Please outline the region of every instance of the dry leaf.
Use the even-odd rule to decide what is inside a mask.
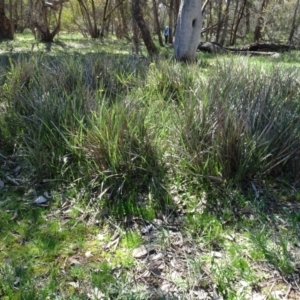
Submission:
[[[96,287],[91,291],[92,292],[87,294],[90,299],[95,300],[100,300],[105,299],[105,295]]]
[[[75,288],[79,288],[79,282],[68,282],[68,285],[70,285],[74,287]]]
[[[163,254],[161,253],[157,253],[159,254],[151,255],[149,259],[153,261],[155,260],[162,259],[163,258]]]
[[[105,235],[103,234],[98,234],[97,236],[98,240],[103,241],[105,237]]]
[[[14,214],[10,220],[12,221],[16,219],[18,216],[18,211],[15,211]]]
[[[69,258],[68,260],[70,263],[70,265],[81,265],[81,262],[76,259],[72,258]]]

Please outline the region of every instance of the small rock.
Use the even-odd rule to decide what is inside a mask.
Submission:
[[[33,203],[38,205],[45,204],[50,200],[48,199],[47,198],[43,196],[40,196],[36,198]]]
[[[222,258],[222,256],[223,256],[221,252],[213,251],[212,252],[213,257],[218,258]]]
[[[153,223],[155,223],[156,226],[162,226],[163,222],[161,219],[155,219],[154,218]]]
[[[92,251],[89,251],[85,252],[85,257],[88,258],[92,257],[94,255],[90,252]]]
[[[18,167],[16,167],[11,171],[15,174],[17,173],[21,170],[21,166],[16,166]]]
[[[163,254],[161,253],[157,253],[159,254],[151,255],[150,258],[151,261],[162,259],[163,258]]]
[[[136,258],[141,258],[147,255],[148,254],[148,250],[147,250],[146,246],[143,245],[139,247],[134,249],[133,252],[133,257]]]
[[[272,297],[277,300],[284,299],[285,295],[285,293],[283,291],[279,290],[277,291],[273,291],[271,294]]]
[[[267,297],[266,296],[258,293],[256,293],[252,294],[249,298],[246,299],[257,300],[263,300]]]
[[[154,250],[153,246],[147,246],[143,245],[134,249],[132,254],[134,258],[142,258],[146,256],[146,255]]]
[[[170,288],[171,288],[170,283],[166,282],[162,282],[164,283],[160,286],[160,290],[164,293],[167,294],[169,292]]]
[[[147,234],[151,232],[150,231],[153,229],[153,225],[151,224],[148,225],[141,229],[141,233],[143,234]]]
[[[160,272],[159,268],[155,267],[151,269],[150,270],[153,275],[160,276],[161,274],[161,270]]]
[[[97,234],[97,236],[98,240],[103,241],[105,239],[105,235],[103,234],[99,234],[101,233]]]

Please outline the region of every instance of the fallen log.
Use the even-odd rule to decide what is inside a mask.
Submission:
[[[279,57],[280,55],[280,53],[276,52],[270,52],[254,51],[233,51],[235,52],[231,52],[234,54],[248,56],[268,56]]]
[[[253,43],[240,47],[234,47],[236,48],[228,47],[223,47],[219,44],[215,42],[210,42],[201,42],[198,46],[197,50],[199,51],[213,53],[217,53],[228,52],[240,55],[255,56],[277,56],[281,53],[287,52],[291,50],[300,50],[300,49],[292,45],[285,44],[263,43]]]
[[[295,46],[286,44],[263,43],[262,43],[252,43],[241,47],[235,48],[228,47],[224,47],[225,50],[233,52],[239,51],[238,52],[246,51],[257,52],[277,52],[281,53],[283,52],[287,52],[291,50],[295,50],[296,48]]]

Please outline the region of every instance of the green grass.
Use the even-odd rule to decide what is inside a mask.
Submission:
[[[182,299],[197,299],[197,292],[222,295],[226,299],[247,299],[256,292],[271,299],[273,291],[288,289],[287,280],[299,273],[299,207],[300,153],[299,54],[295,52],[284,54],[279,58],[251,58],[228,55],[216,56],[198,53],[195,64],[179,64],[174,61],[171,49],[164,49],[155,60],[130,54],[130,44],[112,39],[102,42],[61,34],[53,45],[39,44],[29,36],[17,35],[15,40],[1,45],[0,88],[0,179],[6,184],[0,195],[0,299],[87,299],[102,295],[106,299],[160,299],[174,296],[171,291],[161,294],[162,283],[177,287]],[[145,262],[132,256],[132,250],[143,244],[156,246]],[[47,190],[51,190],[52,198],[46,207],[38,207],[31,202]],[[154,223],[151,233],[142,233],[142,228]],[[300,295],[294,283],[291,295]],[[278,274],[273,285],[274,272]]]

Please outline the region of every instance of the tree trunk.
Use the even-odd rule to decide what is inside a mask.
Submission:
[[[0,0],[0,40],[5,39],[13,39],[13,34],[10,20],[6,17],[5,12],[5,5],[4,0]]]
[[[251,4],[249,0],[246,0],[246,32],[245,32],[247,36],[250,32],[250,10]]]
[[[44,2],[46,1],[37,0],[33,6],[33,0],[29,1],[30,6],[30,10],[31,26],[33,30],[36,29],[38,37],[42,42],[49,42],[49,43],[53,42],[54,37],[58,34],[60,30],[62,10],[63,8],[63,3],[69,0],[55,0]],[[58,10],[58,17],[56,17],[55,24],[53,30],[50,29],[51,22],[50,17],[52,12]]]
[[[257,24],[255,28],[254,35],[254,42],[259,42],[262,37],[262,31],[264,20],[263,16],[264,10],[267,7],[268,3],[269,0],[263,0],[262,4],[257,21]]]
[[[206,37],[206,41],[211,40],[212,38],[212,32],[211,27],[213,24],[213,19],[212,8],[213,10],[212,2],[209,2],[209,17],[207,17],[207,22]],[[202,11],[204,11],[203,8],[202,6]]]
[[[105,36],[105,30],[107,29],[106,24],[107,18],[106,20],[107,11],[110,0],[106,0],[105,3],[103,14],[102,22],[101,27],[101,36]]]
[[[232,37],[230,43],[230,45],[234,45],[236,42],[238,28],[242,18],[243,18],[244,12],[247,2],[247,0],[244,0],[244,2],[241,7],[238,15],[238,20],[237,18],[236,23],[234,27]]]
[[[158,51],[152,39],[150,32],[144,19],[142,10],[140,4],[140,0],[132,0],[132,11],[134,19],[136,22],[141,32],[142,37],[145,45],[147,49],[149,55],[152,56],[158,54]]]
[[[156,0],[152,0],[153,7],[153,11],[155,26],[155,30],[158,37],[158,39],[160,46],[164,46],[163,40],[161,32],[161,27],[159,21],[158,9],[157,8]]]
[[[227,5],[226,5],[224,21],[224,26],[222,34],[220,40],[220,44],[223,46],[225,42],[226,36],[227,38],[228,30],[229,14],[229,9],[231,0],[227,0]]]
[[[178,16],[180,7],[180,0],[173,0],[172,8],[173,12],[173,23],[174,25],[172,27],[169,27],[169,43],[173,44],[173,39],[176,31],[177,23]],[[171,31],[170,29],[171,28]]]
[[[118,9],[120,13],[121,24],[122,26],[121,32],[121,36],[124,37],[129,38],[127,22],[127,17],[126,19],[125,13],[127,10],[127,2],[124,4],[123,0],[122,0],[119,2],[120,4]]]
[[[97,38],[100,36],[100,32],[98,30],[96,22],[95,6],[93,5],[94,1],[92,0],[92,4],[93,10],[91,14],[90,12],[87,5],[86,4],[83,0],[78,0],[78,2],[81,12],[85,26],[91,38]],[[102,24],[101,30],[103,30],[103,26]]]
[[[98,38],[100,35],[100,33],[97,26],[97,19],[95,5],[94,0],[91,0],[92,12],[93,25],[92,28],[93,29],[92,32],[94,33],[92,37],[93,38]]]
[[[210,1],[211,0],[206,0],[203,5],[202,8],[202,17],[204,15],[206,8]]]
[[[223,20],[222,11],[222,2],[223,2],[222,0],[218,0],[218,21],[216,35],[216,42],[219,43],[221,31],[223,24],[224,18]]]
[[[168,23],[169,28],[168,41],[171,45],[173,43],[173,39],[174,31],[176,31],[175,27],[173,31],[174,23],[173,15],[174,5],[174,0],[170,0],[170,5],[168,14],[169,18],[169,25]],[[164,29],[166,25],[167,24],[164,24]]]
[[[108,0],[104,10],[102,24],[102,32],[101,36],[104,36],[108,34],[109,32],[110,26],[111,28],[111,33],[113,33],[114,29],[112,15],[115,10],[117,10],[117,8],[123,4],[124,0],[121,0],[114,5],[116,6],[112,6],[112,2],[108,3],[110,1]],[[109,12],[107,12],[108,8],[109,6]]]
[[[175,35],[175,43],[174,48],[175,54],[175,58],[180,61],[192,61],[194,58],[200,39],[201,32],[202,26],[202,7],[201,0],[182,0],[179,12],[178,18]]]
[[[238,18],[238,5],[240,0],[235,0],[235,6],[234,13],[232,21],[231,28],[230,40],[229,44],[232,45],[233,45],[235,39],[234,34],[234,30],[236,21]]]
[[[297,0],[295,6],[292,22],[291,27],[291,29],[288,40],[289,43],[292,43],[293,38],[295,30],[296,30],[296,19],[299,6],[300,2],[299,0]]]
[[[139,53],[139,32],[138,27],[132,14],[132,24],[133,36],[132,40],[133,42],[133,54],[134,52],[137,56]]]

